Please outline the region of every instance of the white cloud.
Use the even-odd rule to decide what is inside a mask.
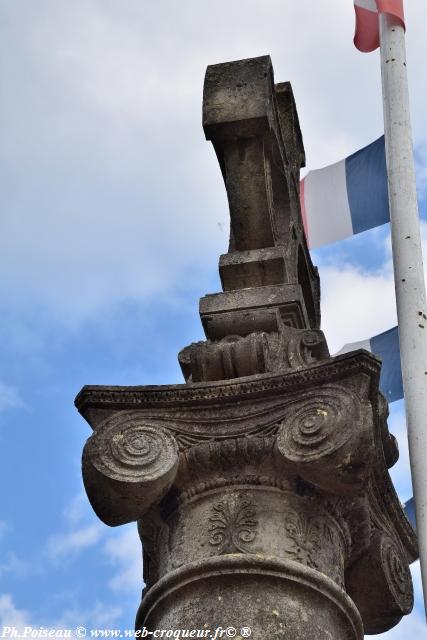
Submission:
[[[45,552],[50,561],[55,564],[66,558],[74,558],[87,549],[94,547],[94,553],[101,549],[105,559],[112,569],[109,585],[114,591],[127,591],[138,593],[141,589],[143,583],[142,574],[142,549],[135,522],[123,527],[119,530],[107,528],[103,523],[95,520],[87,499],[83,493],[78,493],[64,510],[63,517],[66,525],[64,530],[51,536],[46,546]]]
[[[5,521],[0,520],[0,542],[5,535],[10,529],[10,528],[9,524]]]
[[[404,410],[404,406],[403,401],[398,403],[399,407],[393,406],[388,422],[389,430],[397,438],[399,450],[399,458],[396,464],[391,468],[390,472],[394,485],[398,490],[402,503],[412,497],[412,488],[408,441],[407,435],[406,420]]]
[[[10,574],[16,578],[21,578],[27,575],[29,570],[29,566],[27,562],[20,558],[18,558],[14,552],[10,552],[3,556],[2,561],[0,561],[0,578],[6,574]]]
[[[89,629],[104,629],[117,628],[117,623],[122,613],[121,607],[101,602],[95,601],[94,605],[87,609],[78,608],[74,607],[69,610],[64,612],[54,623],[49,625],[51,628],[74,629],[79,626],[83,626]]]
[[[22,408],[24,404],[16,388],[6,384],[0,381],[0,413],[8,409],[17,408]]]
[[[0,232],[0,298],[17,306],[29,301],[32,311],[46,305],[53,316],[82,319],[124,299],[148,300],[167,296],[174,287],[216,271],[217,255],[226,248],[226,237],[217,224],[228,226],[228,211],[222,179],[210,144],[204,141],[200,116],[204,69],[209,63],[271,53],[278,81],[291,79],[296,95],[310,169],[333,162],[376,138],[382,127],[378,54],[360,55],[352,47],[353,15],[351,5],[338,0],[320,4],[309,0],[217,0],[215,6],[193,0],[142,3],[138,0],[122,0],[119,4],[79,0],[70,3],[47,0],[5,3],[0,38],[0,72],[8,89],[1,99],[2,144],[0,150],[0,173],[5,229]],[[339,264],[322,267],[323,325],[333,351],[348,342],[373,335],[395,324],[394,295],[390,263],[375,273]],[[414,128],[423,181],[426,154],[424,74],[426,3],[407,3],[409,65]],[[48,541],[47,554],[53,562],[98,545],[107,529],[86,519],[81,496],[67,510],[65,532],[56,534]],[[114,535],[101,546],[115,570],[109,585],[114,589],[140,588],[141,580],[141,546],[134,528]],[[10,596],[2,595],[0,608],[10,619],[25,620],[28,614],[15,608]],[[11,387],[0,385],[0,405],[15,406],[19,398]],[[99,620],[106,613],[101,604],[97,615]],[[40,338],[28,331],[27,341]],[[407,466],[407,452],[402,459]]]
[[[50,561],[56,563],[63,558],[74,557],[83,551],[97,544],[101,539],[106,529],[105,525],[94,516],[87,498],[83,492],[79,492],[70,501],[63,511],[62,516],[66,526],[60,531],[51,535],[46,544],[45,552]]]
[[[21,638],[26,626],[35,629],[42,627],[45,629],[68,629],[74,631],[79,626],[84,626],[88,629],[107,629],[117,627],[117,622],[123,610],[119,607],[97,601],[88,609],[84,609],[73,607],[63,613],[59,618],[50,620],[43,619],[26,610],[20,609],[15,605],[13,598],[10,594],[0,594],[0,630],[4,627],[15,627]],[[72,637],[77,637],[73,632]]]
[[[63,515],[65,526],[64,530],[51,536],[47,543],[45,550],[46,557],[55,565],[67,559],[74,561],[80,553],[95,546],[95,550],[102,548],[116,572],[111,579],[111,587],[115,589],[132,589],[137,583],[133,573],[137,573],[137,564],[141,573],[142,567],[141,548],[139,542],[139,563],[134,563],[135,545],[132,546],[132,533],[136,534],[136,531],[122,531],[115,541],[111,539],[102,547],[96,546],[109,531],[101,522],[94,522],[84,494],[79,493],[70,502]],[[15,626],[20,632],[26,626],[60,629],[74,629],[78,626],[84,626],[88,628],[116,628],[123,613],[122,607],[95,599],[89,608],[84,608],[67,595],[67,606],[58,614],[47,619],[36,612],[21,610],[14,602],[12,594],[1,594],[0,599],[0,629],[4,626]],[[14,553],[10,553],[0,565],[0,575],[12,574],[16,577],[21,577],[26,574],[28,568],[26,564],[16,557]],[[139,593],[141,581],[136,589]]]
[[[88,548],[96,544],[100,539],[102,535],[102,525],[95,523],[70,532],[56,534],[51,537],[48,542],[46,551],[49,558],[52,562],[56,562],[63,558],[71,555],[75,555]]]
[[[9,87],[0,105],[3,126],[0,158],[6,229],[0,235],[0,283],[7,283],[10,304],[21,305],[23,300],[47,306],[63,320],[79,319],[125,299],[147,301],[153,296],[166,295],[195,272],[215,272],[217,255],[225,249],[227,240],[217,224],[228,226],[228,214],[225,193],[215,155],[203,136],[200,117],[204,70],[209,63],[271,53],[278,80],[293,80],[310,168],[333,162],[374,139],[382,129],[378,54],[362,55],[352,45],[353,9],[339,0],[325,4],[304,0],[268,0],[261,4],[252,0],[218,1],[213,8],[194,0],[142,4],[137,0],[124,0],[118,8],[114,3],[77,1],[70,3],[43,0],[35,7],[29,2],[5,5],[0,40],[8,55],[0,55],[0,70]],[[424,86],[421,72],[424,46],[425,3],[411,3],[408,7],[408,48],[415,140],[424,157]]]
[[[87,499],[83,493],[79,493],[70,502],[63,514],[66,526],[64,530],[52,535],[46,544],[45,554],[54,565],[65,558],[74,558],[87,549],[95,547],[94,553],[101,548],[104,557],[112,569],[112,575],[108,585],[115,591],[130,591],[139,592],[143,583],[142,576],[142,549],[135,522],[123,527],[119,530],[107,528],[101,521],[95,520]]]
[[[384,263],[374,271],[345,262],[339,256],[324,266],[319,265],[322,293],[321,299],[322,313],[322,327],[328,339],[331,353],[335,353],[345,344],[370,338],[396,325],[397,320],[390,236],[386,237],[385,244],[386,254]],[[421,228],[423,254],[427,257],[427,224],[423,222]],[[378,252],[383,250],[383,240],[378,240]],[[427,260],[424,260],[424,272],[427,281]]]
[[[92,511],[87,497],[85,493],[81,492],[74,497],[64,510],[63,516],[70,528],[75,528],[90,515],[92,515]]]
[[[418,196],[420,200],[425,200],[427,196],[426,197],[427,181],[427,142],[423,142],[416,148],[415,157],[415,162],[417,181],[417,186]]]
[[[387,268],[378,273],[372,273],[347,265],[320,268],[322,288],[322,326],[329,341],[331,353],[338,351],[344,344],[366,339],[390,328],[396,324],[393,276]]]
[[[15,627],[21,632],[28,623],[29,615],[27,611],[16,608],[11,595],[9,594],[0,594],[0,629],[6,626]]]
[[[139,592],[143,584],[142,571],[142,548],[135,524],[132,524],[118,535],[111,536],[104,546],[104,552],[108,557],[109,561],[115,567],[116,571],[109,583],[110,587],[114,590]]]

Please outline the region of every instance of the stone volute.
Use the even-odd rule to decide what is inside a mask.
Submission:
[[[290,83],[275,84],[270,57],[265,57],[209,66],[204,80],[203,127],[216,152],[228,195],[231,223],[229,251],[218,262],[224,292],[202,297],[199,310],[207,340],[185,347],[178,356],[186,384],[166,386],[132,387],[85,386],[76,398],[76,406],[94,430],[83,452],[83,476],[88,498],[101,521],[113,526],[136,520],[142,542],[145,587],[135,626],[142,629],[218,629],[251,627],[253,638],[305,640],[361,640],[364,633],[383,633],[412,610],[412,585],[408,565],[417,556],[416,539],[391,483],[388,469],[398,458],[397,446],[387,427],[388,404],[379,391],[380,361],[362,350],[331,358],[320,326],[319,279],[307,249],[299,204],[299,172],[304,163],[304,149]]]

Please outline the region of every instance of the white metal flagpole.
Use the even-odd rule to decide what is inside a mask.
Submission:
[[[396,17],[382,12],[379,17],[382,85],[391,228],[393,258],[400,346],[412,480],[416,511],[416,519],[425,605],[427,610],[427,311],[415,177],[409,105],[404,28]]]

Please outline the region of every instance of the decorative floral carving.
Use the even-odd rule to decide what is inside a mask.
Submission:
[[[286,545],[286,550],[293,560],[300,562],[312,568],[319,568],[318,560],[316,555],[319,547],[320,529],[320,525],[318,519],[309,519],[304,515],[292,510],[288,510],[286,516],[285,529],[287,538]]]
[[[342,585],[343,581],[344,559],[343,542],[338,532],[327,516],[316,515],[311,516],[301,511],[290,510],[286,511],[285,532],[286,536],[285,548],[291,559],[327,574],[336,582]]]
[[[210,523],[208,530],[211,534],[209,540],[210,544],[217,547],[219,554],[239,552],[244,553],[249,551],[247,545],[255,539],[257,525],[256,512],[252,501],[248,499],[226,500],[219,502],[212,507],[212,514],[209,519]]]

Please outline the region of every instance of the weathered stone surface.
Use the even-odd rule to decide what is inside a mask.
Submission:
[[[174,618],[176,625],[197,624],[205,614],[208,625],[233,618],[235,624],[250,624],[243,614],[249,609],[270,606],[270,619],[264,615],[252,629],[261,635],[268,627],[273,637],[278,637],[286,619],[291,634],[313,633],[319,628],[308,611],[305,624],[291,603],[296,599],[302,606],[322,607],[322,637],[361,637],[357,609],[350,604],[346,592],[359,607],[366,632],[379,629],[375,611],[386,611],[381,619],[382,631],[392,626],[411,605],[411,581],[401,583],[403,594],[400,602],[384,587],[381,591],[374,586],[371,558],[378,534],[392,539],[404,568],[417,554],[414,534],[404,515],[388,475],[383,454],[391,440],[383,421],[384,399],[378,394],[379,362],[368,353],[361,351],[275,374],[266,374],[226,381],[149,388],[85,387],[77,398],[77,406],[99,434],[110,427],[112,417],[126,426],[135,420],[161,432],[168,430],[179,447],[179,466],[170,491],[146,510],[147,493],[132,497],[135,508],[140,508],[139,528],[144,548],[144,569],[147,591],[137,623],[143,625],[169,625],[177,601],[183,614]],[[328,587],[340,589],[340,626],[326,626],[337,600]],[[214,609],[202,598],[193,607],[194,593],[200,594],[206,588],[206,600],[212,588],[223,596]],[[236,591],[240,585],[241,604],[230,610],[227,590]],[[277,591],[268,602],[255,585],[271,582],[267,592]],[[295,445],[287,456],[282,454],[284,432]],[[123,507],[120,500],[105,505],[113,514]],[[263,573],[261,559],[279,563]],[[244,571],[236,554],[249,555]],[[342,410],[332,413],[338,402],[345,402]],[[377,563],[384,563],[387,557],[376,554]],[[101,501],[105,492],[101,482],[98,486]],[[225,574],[228,587],[220,587]],[[372,583],[369,599],[364,595]],[[257,567],[250,569],[252,556]],[[300,586],[296,577],[301,568]],[[276,620],[273,610],[281,612]]]
[[[234,628],[249,627],[252,631],[251,638],[288,638],[298,640],[313,638],[320,640],[340,639],[351,640],[363,638],[363,630],[359,614],[351,599],[322,573],[289,561],[238,553],[217,557],[202,564],[195,563],[172,572],[167,580],[161,580],[147,594],[141,605],[136,622],[138,629],[144,625],[150,629],[177,628],[177,619],[181,628],[211,628],[214,634],[217,628]]]
[[[217,294],[207,295],[200,300],[200,313],[206,336],[211,339],[216,340],[232,335],[238,335],[243,337],[256,330],[279,333],[282,325],[290,326],[299,329],[309,326],[304,303],[303,294],[299,285],[279,285],[275,286],[254,287]]]
[[[220,257],[219,268],[220,276],[224,291],[227,291],[252,287],[262,287],[272,285],[279,285],[285,282],[286,274],[286,258],[284,248],[280,246],[248,251],[231,252]]]
[[[260,373],[274,372],[303,367],[329,357],[329,351],[323,333],[319,330],[299,330],[290,329],[279,320],[280,331],[273,331],[269,333],[265,331],[251,333],[244,337],[237,335],[232,335],[220,340],[196,343],[187,347],[180,352],[178,357],[185,378],[194,382],[200,381],[232,379]]]
[[[372,536],[369,549],[347,574],[347,590],[352,597],[359,610],[370,633],[380,633],[386,628],[390,628],[396,625],[403,615],[407,614],[412,610],[413,602],[413,592],[411,576],[405,557],[405,553],[398,539],[390,536],[386,533],[376,531],[374,536]],[[369,571],[371,578],[365,585],[365,589],[361,589],[359,585]],[[373,601],[377,607],[371,606]]]
[[[204,89],[203,124],[206,136],[213,143],[223,175],[229,201],[231,222],[230,251],[236,262],[240,252],[244,262],[248,251],[266,250],[264,256],[272,253],[275,247],[281,247],[284,258],[283,280],[274,284],[301,285],[309,326],[318,326],[320,321],[318,274],[311,261],[306,244],[299,207],[299,171],[305,160],[301,134],[291,88],[289,82],[274,86],[273,70],[269,56],[211,66],[207,70]],[[245,287],[257,287],[257,279],[245,282]],[[259,262],[264,262],[260,251]]]
[[[96,431],[84,447],[82,469],[86,490],[92,506],[101,520],[110,525],[122,524],[136,519],[150,507],[167,493],[175,477],[178,466],[178,445],[169,431],[146,423],[137,415],[123,416],[113,416],[104,422],[102,430]],[[102,494],[99,490],[102,485]]]
[[[151,387],[84,387],[76,399],[76,406],[95,431],[84,450],[83,473],[88,497],[101,520],[112,525],[136,520],[143,545],[145,589],[136,622],[137,628],[159,629],[251,627],[253,638],[290,638],[298,640],[361,640],[364,633],[378,633],[393,627],[412,607],[412,588],[408,565],[417,555],[416,537],[402,510],[387,469],[398,459],[397,446],[387,427],[387,403],[378,390],[380,362],[364,350],[331,358],[320,325],[318,277],[307,250],[298,205],[299,168],[304,162],[304,151],[290,84],[275,85],[269,57],[211,66],[206,73],[203,118],[205,133],[214,145],[227,188],[231,219],[230,252],[219,260],[224,293],[202,297],[200,310],[207,340],[185,347],[178,356],[187,384]]]

